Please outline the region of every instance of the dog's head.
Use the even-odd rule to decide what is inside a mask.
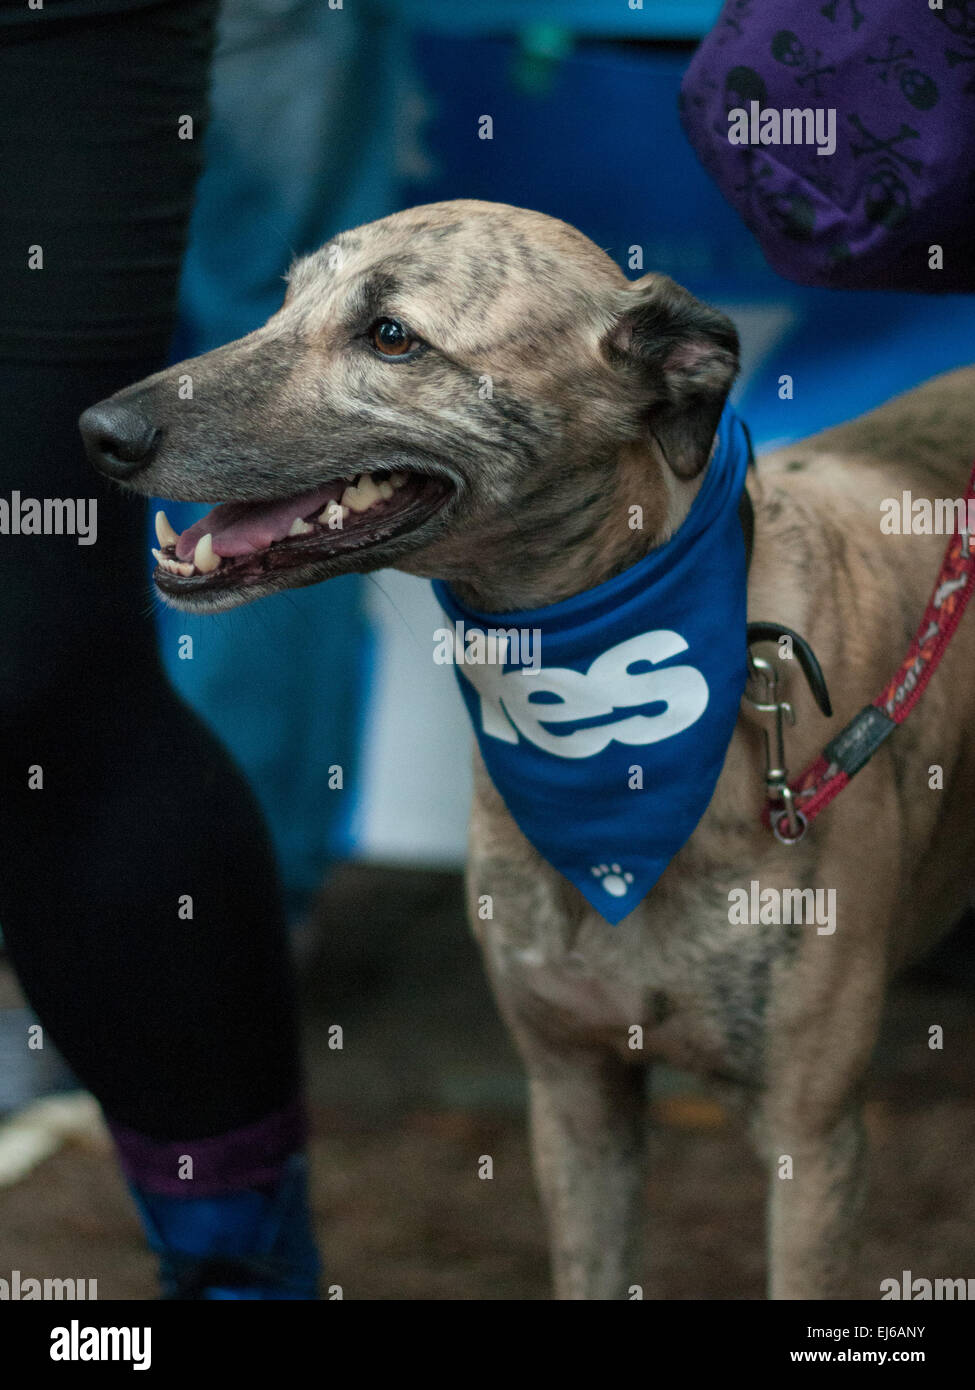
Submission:
[[[185,609],[227,608],[284,588],[311,584],[341,573],[393,566],[467,585],[491,567],[510,576],[525,571],[521,593],[539,594],[538,576],[565,565],[566,554],[616,517],[624,529],[627,503],[647,498],[621,495],[636,470],[653,483],[649,500],[662,524],[675,486],[700,476],[737,363],[737,338],[731,322],[661,275],[629,283],[611,260],[577,230],[545,215],[497,204],[457,201],[414,208],[344,234],[292,267],[282,307],[263,328],[235,342],[159,373],[86,410],[80,423],[90,457],[99,469],[141,493],[219,504],[178,538],[162,523],[155,583],[168,602]],[[504,589],[485,581],[479,592],[503,598]]]

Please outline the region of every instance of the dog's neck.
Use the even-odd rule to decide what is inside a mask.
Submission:
[[[466,556],[463,576],[444,575],[462,603],[473,609],[496,614],[549,606],[597,586],[635,564],[673,535],[686,517],[708,470],[689,481],[678,479],[664,461],[655,445],[633,445],[622,449],[604,481],[595,487],[592,474],[581,471],[560,478],[553,494],[534,498],[532,507],[479,541],[477,556]]]

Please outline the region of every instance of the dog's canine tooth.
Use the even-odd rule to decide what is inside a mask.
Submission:
[[[292,523],[288,533],[288,537],[293,537],[311,533],[314,529],[313,525],[307,522],[301,517],[296,517]]]
[[[178,539],[178,535],[169,522],[164,510],[160,509],[155,516],[155,529],[160,547],[164,549],[168,546],[175,545]]]
[[[188,571],[192,574],[194,566],[199,572],[206,574],[217,570],[221,563],[221,557],[217,556],[213,550],[212,533],[207,533],[198,541],[194,551],[193,562]]]

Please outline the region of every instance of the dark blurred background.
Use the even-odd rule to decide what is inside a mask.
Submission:
[[[678,85],[695,44],[719,12],[715,0],[566,0],[358,1],[333,10],[325,0],[226,0],[203,179],[186,268],[174,361],[251,331],[279,306],[287,263],[341,229],[420,202],[466,196],[528,205],[576,224],[632,275],[664,270],[735,317],[744,345],[744,370],[735,394],[758,446],[793,439],[858,413],[933,374],[971,360],[975,304],[961,296],[851,294],[800,288],[770,272],[753,240],[699,166],[677,122]],[[428,659],[433,600],[426,583],[388,572],[370,579],[351,577],[210,619],[160,612],[160,636],[174,680],[239,757],[264,803],[284,871],[301,977],[314,1131],[315,1203],[328,1280],[364,1298],[535,1298],[548,1294],[543,1239],[528,1163],[520,1066],[495,1015],[463,917],[460,882],[469,794],[468,733],[451,672]],[[954,1159],[974,1139],[971,927],[967,925],[897,991],[870,1084],[869,1120],[877,1143],[877,1176],[868,1216],[865,1293],[910,1264],[966,1275],[975,1203],[968,1174]],[[647,1297],[761,1297],[763,1178],[726,1103],[689,1077],[662,1068],[654,1078]],[[79,1140],[0,1191],[4,1266],[30,1272],[52,1252],[67,1273],[73,1251],[103,1297],[154,1297],[153,1272],[113,1162],[94,1125],[77,1125]],[[19,1050],[6,1071],[0,1109],[13,1110],[28,1097]],[[25,1018],[11,979],[0,979],[0,1030]],[[953,1041],[943,1052],[928,1051],[927,1028],[938,1022]],[[495,1181],[477,1181],[479,1154],[494,1155]],[[194,636],[194,660],[178,659],[178,637]],[[327,768],[343,765],[344,789],[329,790]],[[780,374],[794,379],[794,399],[778,399]],[[477,138],[481,115],[493,116],[493,140]],[[343,1050],[329,1048],[329,1027],[343,1026]],[[53,1069],[42,1084],[53,1093],[66,1083]],[[178,530],[196,513],[171,507]]]

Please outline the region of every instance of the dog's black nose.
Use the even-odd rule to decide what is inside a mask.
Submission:
[[[154,455],[162,431],[155,427],[137,410],[109,399],[85,410],[78,421],[89,461],[100,471],[117,480],[125,480],[147,465]]]

